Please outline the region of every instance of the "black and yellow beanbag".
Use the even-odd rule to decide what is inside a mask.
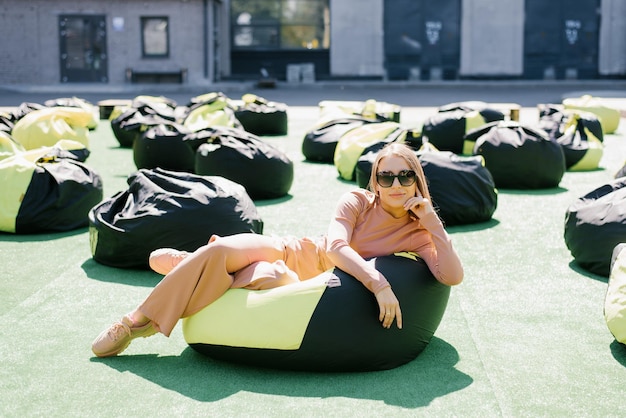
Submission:
[[[100,176],[73,156],[74,149],[78,154],[83,149],[81,144],[73,141],[65,140],[60,142],[54,147],[45,147],[23,152],[16,148],[16,154],[0,160],[0,183],[2,187],[0,198],[0,231],[19,234],[28,233],[38,233],[48,231],[66,231],[88,226],[88,211],[102,199],[102,182]]]
[[[616,246],[620,243],[625,241],[626,233],[626,177],[622,177],[599,187],[574,201],[567,209],[565,216],[564,237],[566,245],[577,264],[589,272],[606,277],[609,277],[611,256]]]
[[[406,363],[417,357],[429,343],[440,323],[447,305],[450,289],[436,280],[422,260],[409,253],[372,258],[377,269],[385,275],[399,300],[403,318],[403,329],[399,329],[394,325],[389,329],[384,329],[378,319],[379,311],[374,295],[357,280],[339,269],[332,270],[309,280],[268,290],[230,289],[219,299],[199,312],[183,320],[183,332],[186,342],[195,350],[216,359],[272,368],[317,371],[367,371],[391,369]]]
[[[130,175],[128,179],[129,190],[119,192],[89,210],[89,225],[91,252],[94,260],[102,264],[122,268],[147,268],[149,255],[154,249],[170,247],[192,252],[206,243],[212,234],[223,236],[239,233],[262,233],[263,223],[252,201],[241,185],[221,177],[200,176],[189,173],[157,169],[142,169]]]
[[[606,323],[610,331],[617,341],[622,344],[626,344],[626,243],[620,243],[614,248],[611,260],[610,273],[607,289],[605,296],[603,311]]]

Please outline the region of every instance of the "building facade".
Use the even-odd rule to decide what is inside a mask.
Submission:
[[[626,78],[626,1],[619,0],[357,0],[108,0],[0,0],[0,31],[3,41],[3,59],[0,63],[0,84],[106,83],[111,84],[151,82],[209,84],[225,80],[255,80],[265,73],[279,80],[367,79],[384,80],[527,79],[579,79]]]

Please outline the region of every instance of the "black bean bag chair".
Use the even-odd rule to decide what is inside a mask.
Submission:
[[[252,201],[241,186],[221,177],[206,177],[188,173],[169,171],[158,168],[151,170],[141,169],[128,177],[129,190],[119,192],[96,206],[89,213],[91,252],[94,260],[102,264],[122,268],[147,268],[149,253],[158,248],[170,247],[191,252],[206,244],[212,234],[224,236],[245,232],[262,233],[263,223]]]
[[[322,372],[370,371],[391,369],[407,363],[416,358],[429,343],[439,325],[445,311],[451,287],[438,283],[422,259],[406,254],[378,257],[370,261],[386,276],[399,300],[403,319],[403,329],[397,329],[395,322],[390,329],[384,329],[378,319],[379,309],[373,294],[355,278],[336,268],[312,279],[268,290],[229,289],[222,297],[199,312],[183,320],[183,332],[186,342],[195,350],[212,358],[251,365],[273,368]]]
[[[438,214],[446,226],[470,224],[484,222],[490,220],[497,207],[497,200],[498,196],[493,177],[484,164],[484,160],[479,156],[460,156],[448,151],[424,150],[416,152],[427,180],[433,205]],[[367,188],[376,152],[363,154],[357,164],[356,175],[358,187]]]
[[[571,122],[562,135],[555,140],[562,146],[565,158],[566,169],[570,171],[586,171],[598,169],[601,160],[603,156],[604,147],[602,142],[591,130],[587,128],[585,122],[579,115],[575,114],[572,118]]]
[[[370,119],[360,116],[347,116],[345,117],[328,120],[320,123],[308,131],[305,135],[302,144],[302,152],[306,160],[325,163],[333,163],[335,151],[338,141],[343,135],[352,130],[367,124],[381,122],[380,120]]]
[[[195,150],[183,139],[191,132],[181,124],[171,124],[161,124],[150,127],[133,141],[133,158],[137,169],[151,169],[159,167],[167,170],[176,171],[194,172],[195,158]]]
[[[186,139],[196,151],[195,165],[194,172],[201,175],[221,176],[243,185],[251,199],[270,199],[285,196],[289,191],[293,182],[294,172],[293,162],[286,154],[277,148],[245,130],[223,126],[214,126],[187,135]]]
[[[547,132],[550,139],[555,140],[564,135],[569,126],[575,123],[582,123],[584,127],[592,133],[600,142],[604,142],[604,135],[600,120],[597,115],[585,111],[574,109],[565,109],[563,105],[557,104],[538,104],[539,118],[538,127]]]
[[[19,234],[68,231],[88,226],[88,211],[102,199],[103,194],[101,176],[85,165],[79,158],[86,158],[88,151],[79,143],[71,141],[63,141],[54,147],[44,147],[24,152],[18,147],[14,148],[14,154],[0,160],[0,182],[2,186],[0,197],[0,231]]]
[[[521,189],[535,189],[552,188],[558,186],[566,170],[564,153],[561,145],[549,139],[544,131],[522,125],[517,122],[493,122],[468,133],[467,137],[471,142],[475,142],[473,154],[482,156],[485,160],[485,164],[493,176],[496,186],[500,188]]]
[[[175,103],[165,97],[152,98],[148,96],[137,96],[132,102],[131,106],[125,109],[121,109],[119,115],[113,114],[110,122],[112,130],[121,147],[129,148],[133,146],[133,141],[150,127],[162,124],[169,124],[177,122],[177,113]]]
[[[241,124],[243,129],[253,134],[260,136],[272,136],[287,135],[288,131],[288,116],[286,104],[269,101],[264,98],[251,94],[247,94],[242,97],[241,104],[238,104],[234,112],[235,116]]]
[[[422,135],[433,145],[438,149],[442,151],[449,151],[458,154],[471,154],[472,149],[470,144],[465,143],[465,134],[488,123],[504,120],[504,114],[498,110],[490,108],[485,102],[472,101],[474,102],[465,102],[453,103],[440,107],[437,113],[427,118],[424,123],[422,130]]]
[[[619,178],[592,191],[573,202],[568,208],[565,215],[564,238],[566,245],[577,264],[589,272],[606,277],[609,277],[611,256],[615,247],[620,243],[626,242],[626,178]]]

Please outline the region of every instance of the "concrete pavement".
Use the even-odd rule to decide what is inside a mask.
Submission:
[[[49,99],[77,96],[92,103],[107,99],[131,99],[138,95],[163,95],[185,105],[192,96],[219,91],[234,99],[239,99],[244,93],[253,93],[271,100],[294,106],[316,106],[321,100],[353,100],[362,101],[370,98],[404,106],[438,106],[459,101],[476,100],[488,102],[513,102],[525,107],[534,107],[539,103],[560,103],[563,98],[590,94],[594,96],[626,100],[626,79],[620,80],[568,80],[546,81],[520,80],[494,81],[391,82],[363,81],[322,81],[311,84],[291,84],[279,82],[275,88],[258,88],[254,82],[225,82],[205,85],[175,84],[152,85],[146,84],[123,84],[119,85],[74,83],[41,86],[31,85],[16,85],[0,86],[0,106],[16,106],[24,102],[41,103]]]

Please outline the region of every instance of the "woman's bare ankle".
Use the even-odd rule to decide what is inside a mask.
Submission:
[[[131,320],[134,326],[139,327],[137,326],[142,326],[146,324],[151,321],[150,318],[146,317],[143,313],[136,309],[134,310],[128,314],[128,316]]]

